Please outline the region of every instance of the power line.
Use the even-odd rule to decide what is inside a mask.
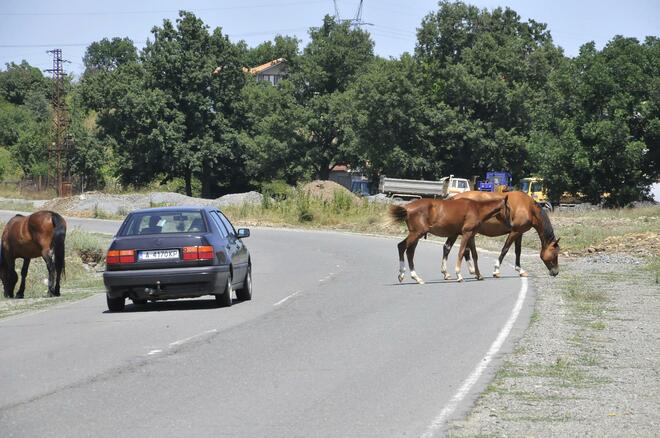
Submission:
[[[88,11],[50,12],[0,12],[0,16],[68,16],[107,15],[132,15],[149,14],[172,13],[177,13],[182,9],[174,10],[145,10],[123,11]],[[268,3],[252,5],[229,6],[209,8],[201,8],[183,9],[200,12],[212,11],[235,10],[262,8],[276,8],[288,6],[295,6],[315,4],[325,3],[325,1],[303,1],[280,3]]]

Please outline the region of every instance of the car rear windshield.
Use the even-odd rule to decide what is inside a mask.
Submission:
[[[187,233],[193,233],[206,232],[207,230],[201,211],[168,211],[166,212],[153,212],[135,213],[127,218],[127,222],[121,233],[122,236],[158,234]]]

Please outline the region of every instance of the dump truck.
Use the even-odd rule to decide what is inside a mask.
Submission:
[[[389,178],[385,176],[381,176],[379,183],[379,192],[396,199],[417,199],[425,197],[445,199],[444,198],[455,196],[455,194],[470,190],[470,185],[468,180],[464,178],[457,178],[452,175],[448,177],[443,177],[438,181],[420,180]]]
[[[533,198],[536,203],[543,208],[552,211],[553,207],[547,195],[547,192],[545,188],[543,179],[538,177],[528,177],[520,180],[520,190]]]

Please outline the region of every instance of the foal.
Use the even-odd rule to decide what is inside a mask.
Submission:
[[[415,250],[420,238],[425,236],[429,232],[440,237],[448,237],[454,240],[460,235],[461,243],[455,269],[458,281],[464,281],[460,273],[462,260],[467,245],[470,244],[473,255],[476,274],[478,279],[483,279],[479,272],[476,251],[473,244],[473,239],[483,222],[501,212],[501,216],[508,222],[509,214],[507,196],[503,199],[487,201],[476,201],[468,199],[447,200],[425,199],[416,200],[403,206],[391,206],[389,213],[394,222],[406,222],[409,232],[407,237],[398,244],[400,266],[398,279],[400,283],[405,278],[404,251],[407,255],[411,277],[421,284],[425,282],[415,273],[413,260]]]

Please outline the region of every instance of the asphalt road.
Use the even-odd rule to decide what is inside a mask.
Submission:
[[[440,273],[441,246],[423,241],[417,249],[417,272],[429,282],[425,285],[397,282],[396,239],[327,232],[255,229],[247,242],[253,258],[254,300],[218,309],[210,299],[161,302],[140,309],[128,304],[125,313],[107,313],[103,293],[82,301],[0,320],[0,436],[91,436],[368,437],[417,436],[441,433],[442,412],[455,416],[464,412],[494,370],[500,353],[508,350],[529,321],[533,297],[530,291],[502,349],[490,348],[508,322],[520,295],[522,282],[509,267],[504,270],[504,278],[476,282],[468,274],[466,283],[444,282]],[[112,232],[115,221],[69,220],[69,227],[79,224],[87,229]],[[493,259],[481,253],[482,271],[491,272]],[[483,375],[473,375],[479,364],[489,365]],[[466,390],[465,381],[478,382]]]

